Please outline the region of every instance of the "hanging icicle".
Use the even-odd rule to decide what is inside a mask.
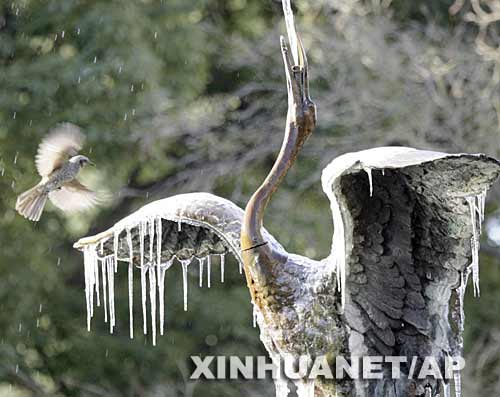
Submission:
[[[119,232],[115,230],[113,234],[113,242],[114,260],[114,266],[115,264],[114,272],[117,272],[118,257],[118,253],[119,237],[120,232]]]
[[[186,260],[180,260],[182,266],[183,278],[183,291],[184,307],[184,311],[187,311],[188,307],[188,284],[187,273],[188,267],[191,262],[191,258]]]
[[[141,294],[142,306],[143,328],[143,332],[145,336],[147,333],[147,283],[147,276],[148,268],[144,263],[142,260],[141,267]]]
[[[480,296],[479,277],[479,259],[480,237],[482,227],[481,225],[484,218],[485,199],[486,193],[484,191],[477,195],[466,197],[467,203],[468,203],[472,228],[471,247],[472,263],[471,263],[474,294],[475,298]]]
[[[198,259],[199,267],[199,287],[201,288],[203,285],[203,272],[204,262],[204,258],[196,258]]]
[[[129,318],[130,338],[133,339],[133,266],[134,268],[133,261],[133,245],[130,228],[127,228],[126,233],[127,238],[127,242],[129,249],[129,255],[128,278],[128,284],[129,306]]]
[[[149,261],[152,266],[154,263],[153,253],[154,251],[154,235],[155,225],[154,218],[149,220],[148,219],[149,225]]]
[[[170,267],[173,261],[173,257],[165,264],[160,265],[158,268],[158,281],[157,279],[158,285],[159,300],[160,330],[160,335],[164,334],[164,295],[164,290],[165,276],[166,272]]]
[[[104,311],[104,319],[107,324],[108,320],[108,316],[107,295],[107,285],[106,262],[106,258],[103,258],[101,262],[102,280],[102,288],[103,292],[102,292],[104,303],[103,301]]]
[[[220,263],[221,279],[221,283],[224,283],[225,263],[225,254],[220,254]]]
[[[157,242],[157,257],[156,264],[158,267],[161,263],[162,243],[162,218],[158,217],[156,221]]]
[[[208,255],[206,256],[207,262],[207,285],[209,289],[211,286],[211,260],[210,255]]]
[[[366,173],[368,177],[369,184],[369,188],[370,196],[371,198],[373,195],[373,183],[372,172],[372,168],[368,167],[363,167],[363,169]]]
[[[100,284],[99,277],[99,260],[97,254],[97,253],[94,248],[94,254],[93,252],[94,257],[93,266],[94,273],[95,287],[97,303],[97,307],[100,307],[100,289],[99,282]]]
[[[110,327],[110,332],[112,335],[115,324],[115,313],[114,290],[114,271],[115,263],[114,256],[107,256],[106,259],[107,264],[108,286],[109,312],[110,319],[109,323]]]
[[[151,325],[152,331],[152,336],[153,346],[157,345],[156,344],[156,281],[155,270],[154,266],[149,266],[148,269],[149,278],[150,298]]]

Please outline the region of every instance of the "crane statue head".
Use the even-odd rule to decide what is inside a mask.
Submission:
[[[114,276],[119,261],[128,264],[129,289],[133,286],[135,267],[140,268],[144,330],[146,326],[147,277],[149,279],[152,340],[156,340],[158,306],[161,335],[164,327],[164,274],[174,264],[181,264],[183,272],[184,306],[187,310],[187,269],[192,260],[197,259],[201,277],[212,256],[219,255],[222,274],[225,254],[232,253],[244,269],[263,344],[276,364],[286,355],[295,358],[324,356],[332,366],[340,355],[350,357],[369,355],[402,356],[408,364],[402,366],[400,379],[391,378],[391,364],[383,366],[381,379],[296,379],[300,396],[368,396],[379,397],[448,395],[449,379],[411,379],[412,357],[420,367],[424,357],[432,353],[442,371],[446,357],[462,353],[463,299],[468,277],[472,274],[475,292],[479,292],[479,268],[478,257],[480,224],[483,218],[486,192],[500,174],[500,162],[483,155],[450,154],[399,147],[379,148],[343,155],[332,161],[323,171],[322,186],[330,201],[334,224],[331,254],[320,261],[287,252],[263,226],[265,208],[316,125],[316,108],[309,95],[309,70],[304,48],[295,28],[289,0],[282,0],[290,47],[280,38],[288,93],[288,110],[283,144],[271,171],[250,199],[244,211],[228,200],[206,193],[181,194],[149,203],[102,233],[81,239],[75,245],[84,255],[88,329],[94,313],[94,297],[99,298],[100,285],[105,301],[105,320],[109,318],[110,332],[114,330]],[[276,379],[278,397],[288,396],[287,380]],[[134,335],[133,295],[129,293],[130,335]]]

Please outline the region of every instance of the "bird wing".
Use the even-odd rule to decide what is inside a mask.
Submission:
[[[69,123],[64,123],[52,130],[50,134],[44,139],[39,146],[35,161],[38,172],[43,177],[50,175],[55,169],[59,168],[68,157],[76,155],[82,147],[85,137],[76,125]]]
[[[243,210],[230,201],[208,193],[188,193],[174,196],[153,202],[143,207],[134,213],[124,218],[110,229],[95,236],[83,238],[74,245],[82,251],[87,246],[94,246],[98,243],[103,243],[102,255],[109,255],[114,253],[114,246],[113,235],[118,236],[117,255],[121,258],[128,258],[130,248],[127,241],[126,230],[130,231],[132,239],[133,250],[137,256],[141,252],[140,245],[150,246],[149,235],[154,235],[158,238],[156,227],[160,229],[163,239],[159,239],[161,246],[161,263],[167,262],[174,257],[182,259],[197,258],[202,258],[209,255],[231,252],[241,264],[240,235]],[[278,242],[263,228],[263,233],[267,241],[279,246]]]
[[[454,155],[403,148],[392,147],[374,149],[338,157],[322,173],[323,188],[330,199],[335,222],[335,228],[331,259],[337,258],[336,269],[342,289],[346,320],[350,327],[358,333],[361,342],[359,346],[377,354],[403,356],[425,356],[424,352],[456,352],[452,336],[455,331],[449,328],[448,315],[452,311],[455,320],[461,318],[449,302],[451,293],[460,301],[461,276],[465,274],[476,243],[471,244],[471,237],[477,233],[485,192],[500,173],[500,163],[483,155]],[[474,210],[469,209],[468,200],[474,203]]]
[[[98,204],[99,204],[99,198],[97,193],[89,189],[85,186],[75,179],[75,180],[65,184],[61,189],[49,193],[49,199],[55,206],[66,212],[74,212],[89,209]]]

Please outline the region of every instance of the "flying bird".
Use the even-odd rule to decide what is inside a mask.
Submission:
[[[77,154],[82,147],[85,138],[78,127],[70,123],[64,123],[54,129],[39,145],[35,161],[37,170],[42,178],[37,185],[18,196],[15,209],[23,216],[32,221],[39,221],[48,198],[57,207],[64,211],[69,213],[83,210],[96,206],[99,202],[97,193],[89,189],[76,179],[80,169],[88,165],[94,165],[87,156]]]

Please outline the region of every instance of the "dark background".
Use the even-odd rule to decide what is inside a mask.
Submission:
[[[280,2],[268,0],[152,0],[132,1],[34,0],[0,2],[0,361],[0,396],[270,396],[274,387],[269,382],[189,382],[189,355],[249,355],[266,354],[252,325],[252,313],[245,282],[234,259],[226,267],[226,282],[221,286],[215,265],[212,289],[199,289],[195,265],[189,280],[189,312],[182,311],[182,275],[177,266],[167,274],[166,303],[167,331],[155,348],[140,332],[140,304],[136,304],[136,338],[129,340],[126,269],[121,269],[116,280],[117,329],[109,336],[100,308],[89,334],[86,329],[82,255],[71,247],[79,237],[101,231],[147,202],[181,192],[211,191],[243,206],[271,166],[283,135],[286,95],[278,35],[285,33]],[[450,14],[451,1],[435,0],[354,1],[295,1],[297,24],[310,58],[313,96],[318,106],[319,124],[268,210],[265,224],[288,250],[319,259],[328,255],[333,230],[328,202],[319,185],[320,170],[340,153],[384,145],[404,145],[454,152],[482,152],[499,157],[500,66],[498,22],[482,23],[500,0],[493,0],[480,11],[467,2]],[[108,205],[86,214],[67,217],[49,205],[40,222],[33,224],[14,212],[16,195],[38,182],[33,162],[38,143],[49,130],[64,120],[80,125],[88,137],[84,152],[98,164],[97,170],[83,174],[86,183],[112,193]],[[473,299],[469,288],[466,303],[465,351],[468,362],[463,381],[465,395],[500,395],[500,253],[494,242],[500,243],[499,184],[489,195],[481,261],[481,299]]]

